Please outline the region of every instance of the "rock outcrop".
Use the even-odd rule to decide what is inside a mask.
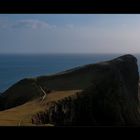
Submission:
[[[92,72],[92,81],[89,87],[88,87],[81,92],[69,97],[63,99],[56,102],[50,103],[49,107],[46,111],[37,113],[33,116],[32,121],[35,124],[52,124],[55,126],[136,126],[136,125],[140,126],[139,100],[138,99],[138,87],[139,75],[138,71],[137,60],[134,56],[130,55],[125,55],[118,58],[114,59],[110,61],[100,63],[86,66],[86,69],[90,69]]]

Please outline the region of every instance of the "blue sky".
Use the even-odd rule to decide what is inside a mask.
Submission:
[[[0,14],[0,53],[140,53],[140,14]]]

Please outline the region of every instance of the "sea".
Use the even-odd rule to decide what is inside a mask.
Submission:
[[[97,62],[109,60],[120,56],[124,54],[0,54],[0,93],[4,92],[6,90],[18,81],[24,78],[30,78],[38,76],[53,74],[69,69],[79,66],[80,66],[93,63],[97,63]],[[137,57],[138,63],[139,68],[140,66],[140,54],[132,54]]]

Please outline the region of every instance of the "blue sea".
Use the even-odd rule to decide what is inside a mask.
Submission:
[[[2,92],[9,88],[11,86],[18,81],[24,78],[28,78],[38,76],[51,74],[66,70],[71,68],[87,64],[99,62],[109,60],[122,55],[120,54],[41,54],[27,54],[29,55],[21,54],[16,55],[14,54],[1,54],[0,57],[0,92]],[[140,60],[140,55],[137,54],[136,56],[138,60]],[[138,62],[139,65],[139,61]]]

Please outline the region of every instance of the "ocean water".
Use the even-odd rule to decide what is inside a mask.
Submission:
[[[18,81],[24,78],[28,78],[38,76],[51,74],[66,70],[71,68],[87,64],[99,62],[109,60],[122,55],[120,54],[46,54],[38,55],[40,54],[28,55],[11,55],[5,54],[7,55],[2,54],[1,56],[0,54],[0,92],[2,92],[4,91]],[[138,60],[138,63],[139,65],[140,55],[134,55],[136,56]]]

